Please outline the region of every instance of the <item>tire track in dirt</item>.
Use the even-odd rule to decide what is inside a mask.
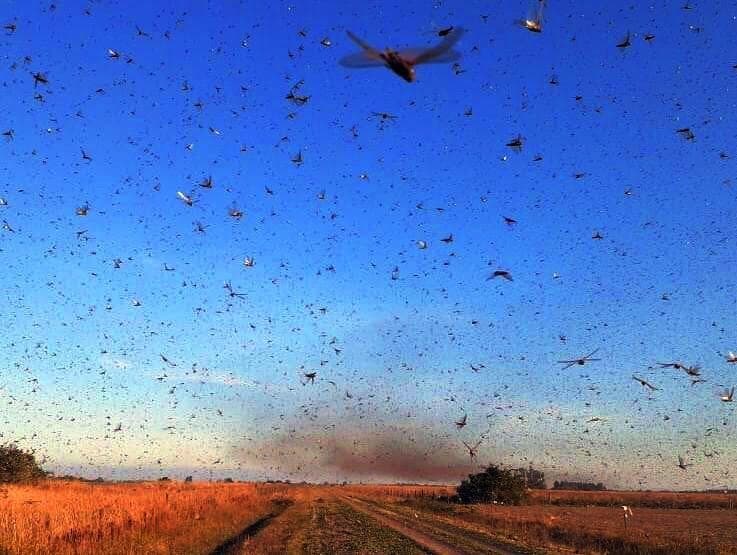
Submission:
[[[437,555],[473,555],[482,554],[505,555],[527,555],[531,551],[500,543],[485,538],[471,537],[467,534],[462,535],[462,545],[456,545],[447,540],[451,537],[458,537],[459,531],[427,523],[417,523],[409,521],[406,517],[383,507],[377,506],[355,497],[342,497],[342,501],[354,509],[370,517],[410,539],[422,547]]]
[[[213,550],[209,555],[235,555],[240,552],[243,543],[255,535],[264,528],[269,525],[271,521],[282,513],[292,504],[292,500],[280,500],[274,503],[275,507],[273,511],[254,522],[237,534],[228,539]]]

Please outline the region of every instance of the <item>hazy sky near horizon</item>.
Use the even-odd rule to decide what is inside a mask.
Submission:
[[[610,487],[687,488],[737,486],[736,404],[719,400],[737,381],[737,365],[726,362],[727,351],[737,351],[737,56],[732,39],[737,23],[736,2],[593,3],[550,0],[539,35],[517,25],[536,2],[148,2],[5,2],[1,23],[0,104],[0,292],[4,323],[0,346],[0,438],[37,451],[48,469],[114,477],[195,474],[254,478],[452,481],[485,462],[541,467],[549,477],[603,481]],[[350,69],[338,60],[357,51],[347,29],[379,48],[434,45],[439,29],[463,28],[457,63],[419,65],[416,83],[405,82],[386,68]],[[700,365],[702,382],[657,362]],[[599,361],[566,369],[558,362],[595,351]],[[477,461],[471,461],[465,445],[480,442]],[[635,374],[659,389],[650,391],[632,378]],[[497,269],[510,272],[512,280],[492,276]],[[520,136],[520,152],[506,145]]]

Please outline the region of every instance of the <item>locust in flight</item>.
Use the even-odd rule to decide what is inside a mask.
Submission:
[[[393,50],[388,48],[382,51],[374,48],[349,31],[347,33],[350,39],[358,45],[363,51],[343,57],[339,63],[345,67],[356,68],[378,67],[383,66],[388,68],[407,82],[414,82],[416,78],[415,66],[430,63],[447,63],[455,61],[460,58],[460,53],[452,49],[463,33],[463,28],[455,28],[444,36],[442,41],[432,48],[412,48],[400,50]]]

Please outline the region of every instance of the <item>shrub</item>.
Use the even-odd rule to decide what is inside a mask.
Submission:
[[[506,470],[496,465],[490,465],[483,472],[472,474],[457,487],[457,494],[460,501],[465,504],[476,503],[490,503],[495,502],[509,504],[520,504],[526,497],[525,480],[512,470]]]
[[[44,478],[46,474],[37,463],[33,452],[25,451],[14,445],[10,444],[0,445],[0,483],[32,482]]]

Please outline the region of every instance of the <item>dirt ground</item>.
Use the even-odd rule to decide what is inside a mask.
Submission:
[[[668,509],[636,508],[625,529],[621,507],[584,506],[462,506],[416,498],[383,498],[379,495],[356,495],[355,490],[323,489],[318,496],[304,499],[287,510],[265,529],[243,544],[240,553],[281,553],[296,554],[351,553],[374,554],[435,553],[439,555],[469,555],[483,554],[516,555],[540,553],[569,553],[612,554],[629,553],[667,555],[698,553],[715,554],[737,554],[737,511],[714,509]]]

